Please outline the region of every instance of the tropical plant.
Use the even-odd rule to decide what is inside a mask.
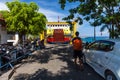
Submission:
[[[46,16],[38,11],[39,9],[39,7],[35,4],[37,3],[31,2],[28,4],[24,2],[20,2],[19,0],[16,0],[12,2],[6,2],[6,4],[9,9],[8,14],[6,15],[3,14],[4,17],[7,25],[7,30],[10,31],[14,32],[18,32],[20,36],[21,39],[23,35],[30,34],[35,35],[40,33],[44,31],[42,30],[45,30],[46,22],[47,21]]]
[[[61,8],[64,9],[65,7],[66,5],[67,7],[66,3],[76,3],[77,6],[74,7],[69,10],[70,13],[71,14],[66,17],[62,19],[67,20],[69,21],[73,19],[73,18],[77,18],[76,19],[77,22],[78,20],[79,24],[83,24],[83,20],[89,21],[91,23],[97,26],[101,26],[100,25],[104,27],[107,25],[110,26],[108,25],[112,25],[112,28],[110,28],[110,38],[114,38],[115,36],[115,30],[116,28],[119,32],[120,30],[120,6],[119,8],[120,4],[120,0],[59,0],[60,5],[61,3]],[[76,15],[80,15],[78,16],[76,17]],[[102,30],[104,30],[103,28]]]

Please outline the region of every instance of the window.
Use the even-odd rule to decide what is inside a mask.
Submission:
[[[99,42],[96,42],[92,43],[90,46],[89,44],[89,49],[96,50],[98,50],[99,46]]]
[[[95,42],[90,44],[88,47],[89,49],[93,50],[106,51],[112,51],[114,47],[114,44],[116,43],[109,41],[103,40],[99,40]]]
[[[114,47],[114,43],[109,41],[103,41],[105,42],[101,42],[100,45],[99,50],[104,51],[112,51]]]

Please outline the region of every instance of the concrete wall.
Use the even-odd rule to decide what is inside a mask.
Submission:
[[[13,46],[16,46],[18,43],[19,37],[18,33],[14,34],[7,34],[8,37],[7,40],[8,43],[13,43]],[[14,37],[14,39],[12,39],[9,37]]]
[[[19,37],[18,33],[14,34],[7,34],[7,31],[4,29],[3,31],[1,26],[0,25],[0,44],[3,44],[9,42],[14,44],[12,45],[16,45],[18,43]],[[11,40],[11,37],[14,37],[14,39],[12,38]]]
[[[0,36],[1,36],[0,40],[0,44],[7,43],[7,31],[6,30],[2,30],[2,27],[0,25]]]

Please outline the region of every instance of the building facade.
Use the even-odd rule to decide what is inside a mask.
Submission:
[[[1,14],[0,15],[0,44],[2,44],[6,43],[4,44],[8,43],[12,43],[14,45],[18,43],[18,41],[19,37],[17,33],[16,34],[14,33],[15,34],[11,33],[13,34],[7,32],[7,28],[6,23]]]
[[[65,22],[47,22],[46,27],[47,43],[69,43],[71,39],[71,35],[70,24]]]
[[[0,44],[3,44],[7,42],[7,32],[5,24],[5,21],[1,16],[0,14]]]

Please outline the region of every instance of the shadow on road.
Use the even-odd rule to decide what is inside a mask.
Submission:
[[[73,64],[72,57],[72,51],[71,46],[65,46],[59,47],[61,46],[54,46],[56,47],[48,48],[42,51],[40,51],[36,52],[40,54],[38,54],[32,55],[30,60],[27,62],[32,62],[37,61],[38,63],[42,63],[42,64],[50,62],[48,61],[51,60],[52,55],[55,55],[53,54],[60,56],[56,58],[59,59],[61,61],[63,61],[67,63],[67,66],[65,66],[63,65],[61,69],[61,70],[58,71],[57,74],[53,74],[50,70],[49,72],[48,69],[43,68],[38,70],[38,71],[35,72],[37,73],[30,75],[29,73],[27,74],[20,74],[14,77],[14,80],[105,80],[99,76],[95,71],[94,73],[94,70],[86,64],[85,65],[85,69],[84,71],[80,71],[80,69],[79,68],[75,68],[77,67]]]

